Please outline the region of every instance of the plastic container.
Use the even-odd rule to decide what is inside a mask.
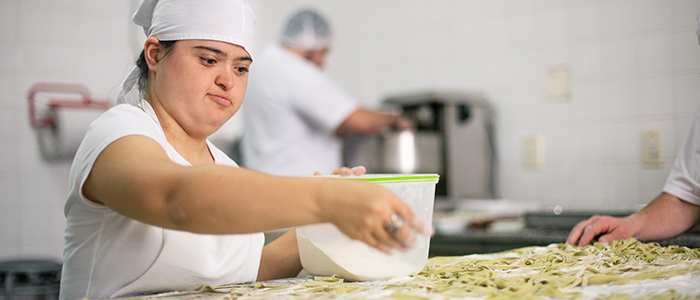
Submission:
[[[356,281],[379,280],[415,274],[423,269],[427,261],[430,237],[418,234],[416,243],[414,247],[405,252],[397,251],[389,255],[375,249],[357,240],[352,240],[340,231],[335,225],[328,223],[300,226],[296,230],[302,267],[310,274],[320,276],[329,276],[336,274],[347,280]],[[415,214],[429,224],[432,222],[433,208],[435,196],[435,186],[439,178],[438,174],[367,174],[359,176],[338,177],[344,179],[369,181],[383,186],[390,190],[400,197],[414,210]]]

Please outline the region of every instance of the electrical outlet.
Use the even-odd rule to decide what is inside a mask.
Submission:
[[[558,66],[550,67],[547,72],[546,85],[546,95],[547,99],[553,102],[561,102],[569,100],[570,96],[570,91],[571,79],[569,67],[565,65]]]
[[[663,141],[662,137],[662,133],[658,130],[650,130],[643,133],[642,138],[642,156],[643,164],[645,168],[662,168],[664,164]]]
[[[544,163],[544,139],[543,135],[539,134],[533,134],[525,138],[523,142],[523,152],[524,164],[525,168],[533,170],[539,170]]]

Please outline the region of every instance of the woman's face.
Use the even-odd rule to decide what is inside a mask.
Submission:
[[[157,54],[150,53],[151,57],[158,57],[154,63],[149,63],[149,68],[152,72],[149,76],[149,94],[151,103],[156,100],[168,115],[162,117],[159,113],[159,118],[170,117],[191,136],[197,138],[207,137],[223,125],[241,106],[244,96],[247,83],[248,73],[252,60],[250,56],[242,47],[224,42],[205,40],[181,40],[176,43],[166,52],[161,49]],[[149,54],[147,42],[146,49],[147,62]]]

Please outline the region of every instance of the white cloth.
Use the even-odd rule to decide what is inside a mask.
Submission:
[[[253,42],[255,16],[247,0],[144,0],[134,14],[132,19],[135,24],[143,27],[144,32],[147,37],[155,37],[162,41],[169,41],[199,39],[220,41],[242,46],[252,57],[251,50]],[[137,105],[142,97],[126,97],[135,86],[139,77],[139,69],[135,66],[123,82],[117,98],[117,104],[126,103]]]
[[[664,192],[671,194],[685,201],[696,205],[700,205],[700,109],[699,109],[685,138],[674,163],[672,170],[663,189]]]
[[[242,107],[244,118],[244,134],[242,142],[243,165],[248,168],[272,174],[292,176],[296,175],[311,176],[315,170],[327,174],[342,166],[341,141],[334,134],[339,126],[358,106],[355,100],[345,93],[324,74],[320,68],[289,51],[276,45],[270,45],[256,60],[251,69],[246,97]]]
[[[236,235],[206,235],[165,229],[145,224],[119,214],[108,207],[86,199],[82,193],[82,187],[96,159],[109,144],[122,137],[132,135],[142,135],[153,139],[161,145],[171,160],[181,165],[190,165],[168,142],[150,105],[143,100],[143,109],[130,105],[118,105],[107,111],[91,125],[74,159],[69,176],[70,191],[65,207],[66,222],[63,272],[61,282],[60,298],[70,300],[87,298],[100,299],[150,292],[193,289],[206,284],[212,285],[239,282],[250,282],[256,280],[264,239],[263,233]],[[209,142],[208,145],[217,165],[237,167],[236,163]]]

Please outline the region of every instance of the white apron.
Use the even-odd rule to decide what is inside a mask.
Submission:
[[[161,251],[154,262],[147,271],[134,281],[110,295],[111,298],[163,291],[188,290],[198,288],[204,285],[218,285],[234,283],[252,282],[256,280],[265,237],[262,233],[233,235],[207,235],[167,229],[163,229],[163,241]],[[157,116],[148,102],[142,100],[140,107],[158,123]],[[175,151],[172,156],[179,156],[172,147],[165,152]]]
[[[148,270],[136,280],[112,294],[111,298],[166,291],[186,290],[195,289],[207,284],[213,286],[232,283],[252,282],[256,280],[261,253],[250,253],[250,247],[241,247],[230,242],[235,238],[240,243],[242,237],[248,237],[251,243],[263,243],[263,234],[230,236],[214,235],[203,235],[180,231],[163,229],[163,246],[160,254]],[[244,266],[244,268],[237,268],[233,266]]]

